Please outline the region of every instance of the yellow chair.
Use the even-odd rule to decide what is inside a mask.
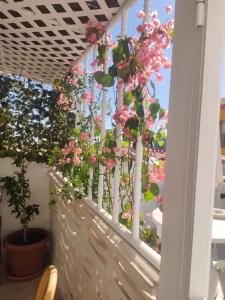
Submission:
[[[35,300],[53,300],[54,298],[55,293],[56,289],[58,274],[56,267],[52,265],[51,265],[49,266],[48,266],[43,274],[38,287],[36,294]]]

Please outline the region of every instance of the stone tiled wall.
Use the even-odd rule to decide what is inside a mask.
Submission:
[[[133,248],[125,241],[90,208],[86,203],[81,200],[75,200],[70,204],[65,203],[59,198],[58,204],[50,211],[50,230],[52,234],[52,256],[53,263],[57,266],[59,273],[59,278],[57,292],[58,299],[68,300],[72,299],[83,300],[125,300],[156,299],[159,276],[158,271],[152,266]],[[49,184],[54,187],[55,181],[52,177]]]

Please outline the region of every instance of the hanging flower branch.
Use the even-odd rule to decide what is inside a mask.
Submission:
[[[173,19],[161,23],[158,17],[158,13],[154,11],[151,16],[151,22],[142,24],[137,27],[137,36],[118,38],[112,50],[112,64],[105,73],[101,68],[94,72],[93,77],[100,87],[99,97],[96,101],[94,108],[96,117],[94,144],[92,146],[89,139],[90,125],[90,116],[94,116],[91,100],[90,88],[85,86],[82,72],[79,67],[70,67],[64,78],[58,85],[61,92],[58,104],[67,112],[72,111],[76,106],[77,101],[83,101],[87,103],[89,108],[89,116],[80,126],[71,132],[71,138],[63,149],[55,150],[54,156],[60,170],[69,178],[70,186],[78,188],[87,195],[88,175],[89,167],[94,169],[94,179],[92,188],[93,198],[96,197],[100,163],[105,166],[103,205],[111,214],[112,208],[112,180],[117,160],[119,159],[121,167],[120,190],[121,207],[120,212],[120,222],[131,229],[133,220],[134,190],[134,177],[136,164],[135,159],[135,152],[138,134],[142,136],[143,150],[142,177],[142,194],[145,201],[156,201],[161,208],[163,200],[159,188],[159,183],[164,181],[165,149],[168,115],[166,111],[161,107],[156,92],[155,81],[160,84],[163,80],[162,69],[170,69],[171,63],[165,54],[166,49],[170,48],[173,38]],[[101,122],[105,122],[98,113],[98,107],[102,90],[111,88],[115,87],[116,91],[113,106],[117,103],[118,92],[123,90],[123,104],[121,110],[116,110],[112,117],[112,127],[106,130],[103,149],[99,152],[101,141],[100,134]],[[102,24],[89,21],[87,26],[86,39],[92,44],[98,44],[98,55],[92,65],[102,66],[107,57],[108,48],[112,47],[110,36],[106,34],[106,29]],[[140,233],[143,240],[157,248],[157,240],[148,226],[145,222],[144,217],[140,215]],[[115,126],[119,123],[122,129],[122,143],[120,149],[117,144]],[[144,11],[137,12],[137,17],[141,19],[145,17]],[[172,9],[169,5],[165,11],[171,15]]]

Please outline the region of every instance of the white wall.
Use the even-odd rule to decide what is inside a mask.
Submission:
[[[31,196],[30,203],[40,204],[39,210],[40,214],[34,218],[30,225],[32,227],[36,227],[43,228],[49,230],[49,210],[48,206],[49,196],[49,184],[48,167],[43,164],[30,163],[28,169],[27,177],[29,178],[30,182],[31,192]],[[6,192],[4,192],[3,199],[0,203],[2,220],[2,238],[4,239],[5,236],[14,231],[21,228],[21,226],[18,219],[15,219],[13,215],[9,212],[11,211],[7,204],[7,198],[10,197],[6,195]],[[12,165],[13,160],[9,158],[0,159],[0,177],[8,176],[12,176],[16,169],[15,165]]]

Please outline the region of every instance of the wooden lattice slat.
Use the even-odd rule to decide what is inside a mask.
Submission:
[[[122,0],[65,0],[61,1],[57,0],[0,0],[0,44],[1,48],[0,57],[0,71],[11,74],[21,75],[43,82],[52,82],[56,76],[61,76],[65,71],[70,61],[76,61],[83,53],[88,46],[85,39],[86,24],[88,20],[99,21],[105,24],[111,21],[114,15],[116,15],[121,6],[128,1]]]

